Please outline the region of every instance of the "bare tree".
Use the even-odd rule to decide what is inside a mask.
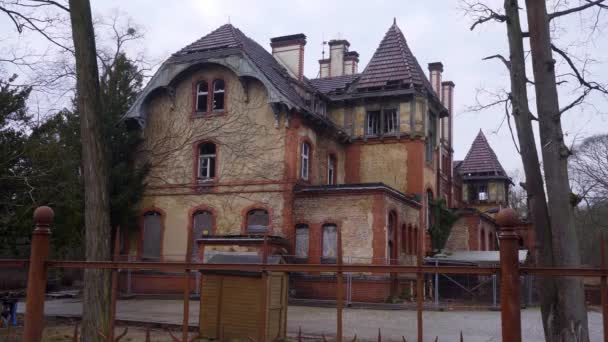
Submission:
[[[106,152],[102,142],[100,91],[94,32],[89,0],[70,0],[70,14],[76,63],[78,109],[80,114],[82,150],[82,161],[85,192],[85,244],[87,260],[104,261],[110,260],[111,256],[110,240],[111,236],[109,196],[109,182]],[[83,324],[83,341],[103,341],[97,334],[99,330],[107,335],[109,325],[110,279],[108,270],[86,269],[84,275]]]
[[[564,143],[559,116],[581,103],[593,91],[605,93],[606,87],[598,82],[588,81],[585,73],[578,70],[571,55],[550,43],[549,20],[591,8],[604,9],[603,0],[585,1],[579,6],[557,10],[551,14],[547,14],[544,1],[527,1],[527,5],[542,6],[540,13],[527,11],[530,33],[522,32],[519,14],[520,8],[517,0],[504,0],[504,9],[494,9],[482,2],[465,2],[465,10],[475,19],[471,28],[492,21],[506,23],[510,54],[509,59],[497,54],[484,59],[500,59],[509,70],[511,81],[511,92],[499,101],[494,101],[490,104],[504,103],[506,119],[510,121],[509,102],[512,108],[526,179],[525,187],[530,201],[531,212],[535,227],[538,250],[536,264],[550,266],[571,265],[580,263],[579,251],[576,247],[576,236],[570,203],[570,193],[566,163],[569,151]],[[588,341],[588,336],[586,312],[581,281],[541,278],[541,305],[546,341]],[[551,57],[551,48],[564,59],[571,72],[563,73],[562,77],[573,77],[578,81],[580,94],[569,104],[560,109],[557,101],[557,81],[554,67],[555,61]],[[537,153],[532,125],[533,121],[541,121],[540,128],[544,171],[547,184],[547,195],[543,187],[543,177]],[[526,76],[526,60],[523,39],[536,35],[531,43],[534,60],[534,80],[530,81]],[[534,116],[529,109],[527,89],[528,84],[535,86],[539,117]],[[538,56],[540,47],[546,55]],[[534,28],[531,20],[536,20]],[[544,44],[537,44],[540,39]]]
[[[570,160],[570,176],[577,196],[589,206],[599,203],[604,203],[608,202],[608,134],[603,134],[587,138],[573,149],[573,155]]]

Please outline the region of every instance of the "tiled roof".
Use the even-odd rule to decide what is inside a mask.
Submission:
[[[506,177],[506,173],[500,163],[495,153],[491,147],[482,131],[480,130],[465,158],[458,167],[458,173],[463,175],[472,174],[496,175],[497,176]]]
[[[313,79],[309,80],[310,84],[321,93],[326,94],[340,90],[344,90],[360,76],[360,74],[353,74],[351,75],[347,75],[332,77],[321,78]]]
[[[203,37],[187,46],[174,54],[172,58],[179,58],[186,55],[206,51],[219,50],[233,48],[238,49],[252,61],[277,89],[279,91],[296,105],[300,106],[304,106],[304,102],[290,83],[293,81],[287,72],[270,53],[256,42],[248,37],[237,28],[229,24],[225,24]]]
[[[361,77],[356,86],[357,89],[374,87],[397,86],[417,86],[426,88],[431,93],[433,93],[432,87],[425,74],[406,42],[406,39],[396,23],[393,23],[385,35],[370,61],[361,75]]]

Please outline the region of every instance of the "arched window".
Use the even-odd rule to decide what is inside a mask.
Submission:
[[[213,111],[215,112],[219,112],[224,111],[225,105],[225,82],[222,80],[215,80],[213,83]]]
[[[197,210],[193,215],[192,238],[192,256],[194,261],[198,255],[198,249],[197,240],[204,236],[213,235],[213,215],[210,211],[202,210]]]
[[[308,225],[304,224],[297,224],[295,231],[296,235],[295,244],[295,254],[297,258],[305,259],[308,257],[309,245],[309,229]]]
[[[337,164],[335,155],[331,154],[328,155],[327,170],[327,183],[328,185],[332,185],[336,184],[336,172]]]
[[[337,226],[334,224],[326,224],[322,226],[322,263],[335,263],[337,255]]]
[[[197,112],[201,112],[203,113],[208,112],[208,98],[209,92],[208,85],[206,81],[201,81],[197,83],[196,92],[196,110]]]
[[[247,227],[247,233],[259,234],[260,233],[265,233],[268,231],[269,223],[269,215],[267,210],[261,209],[253,209],[248,212],[246,217]]]
[[[162,215],[156,211],[149,211],[144,214],[143,221],[142,244],[142,248],[141,255],[142,259],[153,259],[157,260],[161,258],[162,228]]]
[[[301,178],[304,180],[309,180],[310,166],[310,146],[307,142],[303,142],[302,144],[301,155]]]
[[[212,143],[204,143],[199,145],[198,152],[198,178],[203,180],[207,180],[215,178],[216,160],[216,145]]]

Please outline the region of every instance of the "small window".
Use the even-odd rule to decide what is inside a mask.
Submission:
[[[432,213],[433,201],[433,195],[432,193],[429,189],[427,192],[426,218],[427,230],[430,230],[432,225],[433,217]]]
[[[202,180],[209,180],[215,178],[216,158],[216,145],[212,143],[204,143],[199,146],[198,169],[198,178]]]
[[[296,226],[295,253],[296,257],[304,259],[308,257],[309,243],[309,226],[304,224],[300,224]]]
[[[253,234],[265,233],[268,231],[269,223],[269,218],[268,211],[263,209],[255,209],[247,212],[247,233],[255,233]]]
[[[396,109],[386,109],[383,111],[384,117],[384,122],[383,133],[386,134],[394,134],[398,132],[398,123],[399,125],[397,111]]]
[[[198,247],[197,240],[201,238],[212,234],[213,224],[213,214],[208,211],[199,210],[195,212],[193,216],[192,239],[192,260],[197,260],[198,254]]]
[[[479,201],[487,201],[488,199],[488,195],[487,186],[485,185],[479,185],[477,190],[478,194],[478,196],[477,196]]]
[[[206,81],[202,81],[197,84],[196,99],[196,111],[199,112],[208,112],[208,85]]]
[[[379,134],[380,122],[380,111],[369,111],[368,113],[367,111],[366,126],[366,135],[371,136],[376,136]]]
[[[154,259],[156,260],[160,259],[161,243],[162,218],[161,214],[155,211],[151,211],[144,214],[143,232],[143,243],[141,257],[145,259]]]
[[[337,229],[336,225],[332,224],[327,224],[322,226],[322,261],[329,263],[335,263],[337,255]]]
[[[223,80],[215,80],[213,83],[213,111],[215,112],[219,112],[224,111],[225,105],[225,84]]]
[[[301,158],[301,178],[304,180],[309,180],[310,162],[310,146],[308,143],[304,142],[302,143]]]
[[[431,165],[433,162],[435,146],[436,146],[437,132],[437,121],[436,117],[433,113],[429,111],[427,115],[428,119],[427,123],[428,125],[427,130],[426,155],[426,162]]]
[[[330,185],[335,185],[336,183],[336,160],[335,155],[331,154],[328,156],[327,175],[327,184]]]

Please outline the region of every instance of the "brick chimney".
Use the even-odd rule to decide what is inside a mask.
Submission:
[[[432,88],[439,97],[440,101],[442,98],[442,94],[441,90],[442,82],[443,64],[440,62],[434,62],[428,64],[429,73],[429,77]]]
[[[449,114],[447,118],[441,118],[444,120],[444,124],[443,128],[444,132],[444,138],[450,147],[452,146],[453,138],[453,95],[455,84],[451,81],[445,81],[441,83],[441,99],[442,103],[447,109]]]
[[[345,53],[344,58],[344,75],[347,75],[354,74],[358,73],[358,68],[359,56],[358,52],[354,51],[350,51]]]
[[[288,70],[292,77],[302,80],[304,72],[304,47],[306,44],[306,36],[301,33],[300,34],[296,34],[271,38],[271,42],[272,54],[275,58],[280,63]]]

